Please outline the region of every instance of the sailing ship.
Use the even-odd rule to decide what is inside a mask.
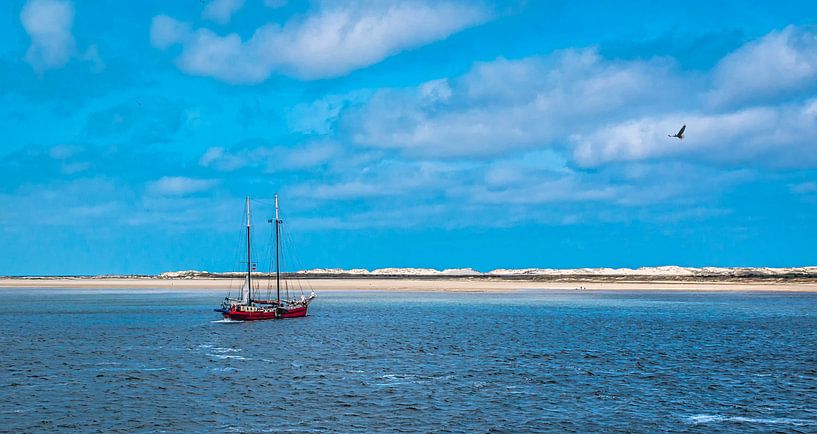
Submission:
[[[252,258],[250,207],[250,198],[246,197],[246,211],[247,215],[246,230],[246,242],[247,266],[245,280],[237,298],[232,298],[228,292],[220,307],[214,310],[221,313],[225,319],[237,321],[248,321],[305,317],[310,303],[316,296],[313,291],[307,298],[302,291],[299,298],[289,298],[288,286],[286,292],[287,298],[281,299],[281,226],[283,222],[279,215],[278,197],[276,193],[275,198],[275,218],[267,221],[275,224],[275,298],[271,299],[269,290],[266,298],[257,297],[261,291],[258,287],[254,288],[252,273],[254,269]],[[271,279],[271,274],[268,278],[269,283]]]

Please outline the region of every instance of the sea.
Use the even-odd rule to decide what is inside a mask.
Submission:
[[[123,290],[97,293],[64,289],[5,289],[0,312],[0,432],[360,432],[817,432],[817,293],[620,292],[533,290],[507,293],[381,292],[321,292],[304,319],[225,324],[214,311],[222,297],[213,293],[127,293]]]

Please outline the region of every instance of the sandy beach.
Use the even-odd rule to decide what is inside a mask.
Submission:
[[[365,290],[396,291],[490,292],[510,292],[524,290],[574,290],[631,291],[700,291],[709,292],[726,291],[749,292],[817,292],[817,282],[789,282],[746,280],[737,282],[687,281],[682,282],[665,280],[645,281],[606,281],[592,280],[548,281],[497,279],[444,278],[432,279],[401,278],[323,278],[319,279],[302,279],[290,281],[290,287],[302,286],[317,291],[342,291]],[[231,287],[236,289],[241,283],[240,279],[199,278],[191,279],[164,279],[149,277],[139,278],[69,277],[59,278],[37,277],[0,278],[0,288],[10,289],[19,288],[55,288],[93,290],[139,290],[169,292],[221,292]],[[265,288],[268,283],[263,279],[260,284]]]

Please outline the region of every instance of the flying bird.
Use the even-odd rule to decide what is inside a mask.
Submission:
[[[682,140],[684,138],[684,134],[686,126],[687,125],[683,125],[676,135],[668,135],[668,137],[672,137],[677,138]]]

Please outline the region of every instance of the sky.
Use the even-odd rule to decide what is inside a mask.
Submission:
[[[246,195],[252,197],[256,262],[267,263],[274,194],[280,196],[289,261],[284,268],[472,267],[476,269],[681,266],[817,266],[817,2],[805,1],[586,1],[367,1],[197,0],[118,2],[79,0],[0,1],[0,275],[147,274],[186,269],[221,271],[239,268]],[[684,140],[667,137],[686,124]]]

